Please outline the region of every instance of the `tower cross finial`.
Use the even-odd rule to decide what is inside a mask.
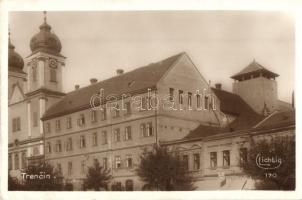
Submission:
[[[47,12],[45,11],[43,11],[44,17],[44,21],[46,24],[47,16]]]
[[[9,42],[11,42],[11,40],[10,35],[11,37],[10,25],[8,28],[8,32]]]

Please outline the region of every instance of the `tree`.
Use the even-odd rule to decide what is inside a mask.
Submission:
[[[88,171],[86,175],[86,179],[84,180],[84,184],[86,189],[94,189],[95,191],[99,191],[101,188],[105,190],[108,190],[108,182],[110,181],[111,177],[109,174],[111,172],[108,170],[102,168],[104,167],[101,167],[99,161],[96,159],[94,162],[93,166],[88,168]]]
[[[13,177],[8,173],[8,190],[11,191],[15,191],[22,190],[24,186],[23,185],[17,178]]]
[[[63,186],[63,178],[61,173],[59,170],[55,170],[52,165],[49,164],[49,163],[43,162],[37,165],[29,165],[25,170],[25,174],[20,174],[24,177],[21,178],[24,180],[24,190],[33,191],[58,191],[62,190]]]
[[[141,161],[137,171],[138,176],[146,183],[143,187],[144,190],[150,190],[173,191],[184,191],[193,190],[193,182],[192,178],[187,171],[184,163],[180,160],[179,156],[170,154],[165,147],[155,145],[150,153],[145,150],[145,151],[141,157]]]
[[[245,172],[251,176],[252,178],[256,180],[256,189],[271,190],[295,190],[295,142],[294,137],[285,136],[281,137],[280,136],[271,139],[270,141],[265,139],[257,141],[251,140],[251,147],[248,152],[248,158],[247,162],[243,167]],[[273,169],[264,169],[259,166],[259,161],[257,165],[256,159],[260,160],[259,159],[260,155],[266,158],[278,158],[281,160],[281,164],[279,167],[276,163],[277,168]]]

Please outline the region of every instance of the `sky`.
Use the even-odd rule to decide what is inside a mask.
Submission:
[[[192,60],[206,80],[210,80],[212,85],[216,83],[222,83],[222,88],[231,92],[233,80],[229,77],[240,71],[255,59],[259,63],[268,69],[280,75],[277,79],[279,99],[290,102],[294,88],[295,56],[295,19],[286,13],[271,11],[146,11],[104,11],[54,12],[47,12],[47,23],[52,26],[52,30],[59,38],[62,45],[62,55],[67,56],[66,65],[63,70],[63,89],[65,93],[74,90],[74,85],[78,84],[82,87],[89,85],[91,77],[102,80],[115,76],[117,69],[122,69],[126,72],[136,68],[156,62],[181,52],[186,52]],[[31,37],[39,31],[39,27],[43,22],[43,12],[26,12],[9,12],[9,24],[11,32],[11,39],[18,53],[24,58],[31,53],[29,45]]]

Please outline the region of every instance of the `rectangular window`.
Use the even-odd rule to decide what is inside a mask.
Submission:
[[[210,97],[206,96],[204,98],[205,102],[204,100],[204,109],[207,110],[209,109],[209,98]]]
[[[70,160],[68,163],[68,176],[71,176],[72,174],[72,163]]]
[[[51,131],[51,126],[50,122],[47,122],[45,125],[45,131],[46,133],[50,133]]]
[[[247,156],[247,148],[240,148],[240,167],[242,167],[246,166],[248,157]]]
[[[117,118],[118,117],[120,116],[120,111],[119,113],[120,110],[119,105],[116,101],[116,104],[114,108],[113,109],[113,117]]]
[[[57,140],[56,145],[56,152],[61,152],[62,150],[61,141],[59,140]]]
[[[144,111],[147,110],[147,97],[141,97],[141,106],[140,111]]]
[[[21,129],[21,121],[20,117],[16,117],[18,118],[13,118],[12,122],[13,120],[13,126],[12,129],[13,127],[13,132],[20,131]]]
[[[85,174],[86,168],[86,164],[84,160],[82,161],[81,162],[81,173],[84,174]]]
[[[147,123],[146,130],[146,136],[148,137],[153,135],[152,123],[150,122],[151,123]]]
[[[83,135],[81,136],[80,137],[80,148],[85,148],[86,147],[86,143],[85,136]]]
[[[131,155],[127,155],[126,158],[126,167],[128,168],[132,168],[133,165],[132,160],[132,156]]]
[[[67,148],[66,146],[67,150],[67,151],[71,151],[72,149],[72,145],[73,147],[72,142],[72,138],[68,138],[67,143]]]
[[[47,153],[51,153],[51,143],[49,141],[46,145],[46,149]]]
[[[182,156],[184,165],[184,169],[187,170],[189,169],[189,159],[188,155],[184,155]]]
[[[201,97],[198,93],[196,96],[196,102],[197,100],[196,105],[199,110],[201,107]]]
[[[228,150],[224,150],[223,153],[223,167],[229,167],[230,165],[230,151]]]
[[[107,170],[108,168],[108,160],[105,156],[105,158],[103,158],[103,169]]]
[[[9,170],[12,170],[12,154],[10,153],[8,157],[8,166]]]
[[[21,156],[21,168],[24,169],[25,169],[27,164],[26,163],[26,151],[22,151]]]
[[[181,90],[179,90],[179,104],[183,104],[183,91]]]
[[[216,110],[216,104],[214,96],[211,96],[210,108],[213,110]]]
[[[97,122],[97,114],[96,110],[92,110],[91,113],[91,122]]]
[[[106,120],[107,116],[107,113],[106,108],[102,108],[104,109],[101,111],[101,120]]]
[[[117,169],[122,167],[121,161],[121,157],[120,156],[116,156],[115,159],[115,168],[117,168]]]
[[[56,131],[59,131],[61,128],[60,120],[56,120],[55,124],[56,126]]]
[[[188,105],[190,109],[192,106],[192,93],[190,92],[188,92]]]
[[[80,127],[85,125],[85,118],[84,114],[80,114],[80,116],[78,120],[78,126],[80,126]]]
[[[54,69],[50,69],[50,81],[55,82],[57,81],[57,77],[56,70]]]
[[[15,153],[14,166],[15,164],[15,170],[18,170],[20,168],[19,163],[19,154],[17,153]]]
[[[33,82],[36,82],[37,80],[37,67],[35,66],[33,67],[32,68],[32,72]]]
[[[194,165],[194,170],[196,170],[200,169],[200,154],[199,153],[195,153],[194,155],[193,153]]]
[[[125,102],[124,106],[125,104],[125,108],[126,110],[125,115],[130,115],[131,113],[131,106],[130,102]]]
[[[120,129],[118,128],[114,130],[114,140],[115,142],[119,142],[120,140]]]
[[[84,135],[81,135],[80,140],[80,148],[85,148],[86,146],[86,140]]]
[[[38,113],[37,112],[33,112],[33,127],[37,127],[38,125]]]
[[[108,142],[107,135],[107,131],[102,131],[102,144],[107,144]]]
[[[132,138],[131,130],[131,126],[127,126],[125,129],[125,140],[131,140]]]
[[[212,168],[216,168],[217,166],[217,152],[210,152],[210,167]]]
[[[95,133],[97,132],[93,133],[93,146],[97,146],[97,133]]]
[[[174,100],[174,89],[173,88],[169,88],[169,99],[172,103]]]
[[[141,136],[145,137],[146,135],[146,125],[145,124],[141,124],[140,126],[141,132]]]
[[[71,117],[67,117],[67,129],[73,128],[72,127],[72,121]]]

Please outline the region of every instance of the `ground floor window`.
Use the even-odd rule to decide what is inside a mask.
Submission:
[[[126,181],[125,185],[126,191],[133,191],[133,180],[129,180],[131,179],[127,180]]]

